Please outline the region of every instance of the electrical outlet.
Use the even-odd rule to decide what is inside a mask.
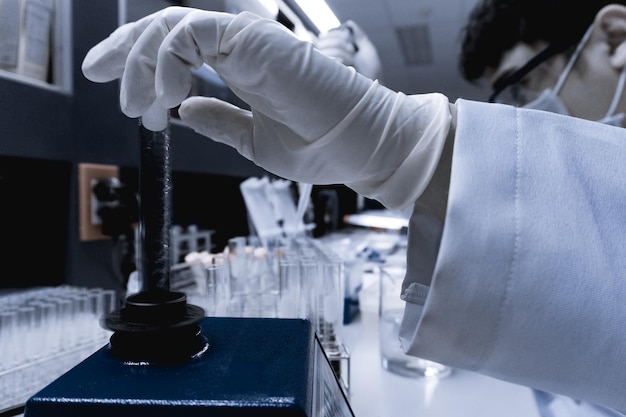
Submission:
[[[96,200],[93,194],[93,187],[97,181],[102,179],[119,178],[119,168],[114,165],[108,165],[88,163],[78,163],[78,170],[79,192],[79,233],[81,241],[86,241],[106,239],[111,238],[102,233],[100,225],[100,220],[95,213],[96,208],[95,206]]]

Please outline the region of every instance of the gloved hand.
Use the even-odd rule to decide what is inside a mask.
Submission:
[[[320,35],[315,42],[315,47],[323,53],[338,60],[344,64],[353,67],[361,74],[373,80],[380,80],[382,73],[382,64],[376,48],[363,30],[353,20],[348,20],[338,27]]]
[[[427,185],[436,167],[450,124],[450,110],[447,98],[439,94],[410,97],[391,91],[317,51],[311,42],[302,42],[280,24],[245,12],[238,15],[171,7],[121,27],[89,51],[83,63],[83,74],[92,81],[105,82],[121,78],[120,100],[123,113],[131,117],[141,116],[154,104],[170,109],[182,102],[179,111],[182,120],[201,134],[234,147],[244,156],[267,170],[287,179],[314,184],[345,184],[363,195],[376,199],[391,208],[403,207],[416,199]],[[191,69],[198,67],[207,62],[237,95],[252,107],[251,113],[213,98],[187,97],[191,84]]]

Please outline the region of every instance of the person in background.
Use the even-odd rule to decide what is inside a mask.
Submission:
[[[344,184],[358,193],[378,201],[391,209],[413,208],[408,234],[407,271],[402,296],[406,303],[401,333],[404,350],[409,354],[575,399],[574,403],[601,415],[617,415],[626,412],[624,364],[626,309],[622,300],[626,297],[626,223],[624,219],[626,187],[626,130],[576,117],[496,103],[486,103],[460,99],[453,103],[440,93],[409,95],[392,91],[318,50],[312,43],[301,41],[277,22],[246,13],[236,15],[173,7],[123,26],[90,50],[81,65],[86,78],[98,83],[121,79],[120,108],[129,117],[140,117],[152,107],[171,108],[180,105],[181,120],[202,135],[228,145],[263,168],[286,179],[316,184]],[[583,44],[565,83],[556,94],[571,115],[581,116],[565,97],[567,85],[579,76],[596,82],[584,100],[613,100],[626,60],[626,6],[611,2],[587,17],[587,36],[573,43]],[[189,97],[192,69],[208,63],[240,98],[250,104],[251,112],[209,97]],[[573,10],[588,10],[582,0],[563,3],[552,12],[542,3],[555,28],[568,23]],[[626,110],[620,99],[611,118]],[[566,53],[550,57],[565,66]],[[544,413],[563,411],[547,403]],[[486,66],[498,71],[499,60]]]
[[[624,118],[624,105],[622,101],[626,71],[623,58],[615,49],[624,47],[619,36],[626,28],[624,1],[597,0],[571,2],[561,1],[483,0],[474,8],[464,29],[459,65],[464,78],[472,82],[486,81],[493,91],[488,101],[573,116],[623,128]],[[612,416],[620,414],[574,399],[536,390],[534,392],[541,414],[548,417],[571,416]],[[602,285],[606,278],[598,274],[596,285]]]
[[[487,82],[493,92],[487,101],[540,110],[594,120],[607,125],[622,126],[624,117],[622,100],[626,70],[623,61],[618,61],[618,56],[605,53],[621,46],[620,38],[610,34],[609,25],[613,25],[612,31],[626,31],[623,7],[626,3],[607,0],[578,2],[522,0],[481,0],[472,11],[464,29],[459,60],[460,72],[466,80],[477,83]],[[367,63],[357,59],[360,44],[355,40],[339,36],[339,30],[322,34],[316,45],[322,52],[369,76],[369,66],[381,66],[377,56],[371,55]],[[534,389],[535,397],[542,415],[550,417],[573,416],[618,415],[615,411],[605,410],[584,402]],[[606,39],[595,37],[596,43],[589,44],[594,28],[592,24],[598,18],[598,24],[605,28]],[[366,34],[359,28],[358,42],[368,45],[372,45]],[[414,227],[423,227],[427,236],[429,224]],[[426,254],[424,262],[432,258],[431,253]],[[604,54],[597,55],[604,48]]]
[[[622,127],[623,117],[623,104],[621,100],[624,90],[625,66],[616,48],[620,48],[620,38],[614,33],[623,31],[623,11],[624,1],[598,0],[577,1],[576,3],[554,0],[548,2],[508,0],[483,0],[473,11],[466,26],[459,61],[462,74],[469,81],[485,80],[493,91],[488,101],[508,104],[520,107],[545,110],[601,122]],[[598,43],[597,29],[601,29],[606,38]],[[598,19],[596,25],[592,26],[594,19]]]
[[[323,53],[338,60],[345,65],[354,67],[359,73],[373,80],[377,80],[381,81],[382,75],[382,63],[379,56],[378,51],[367,35],[356,22],[349,20],[338,27],[327,32],[320,34],[314,43],[315,47]]]

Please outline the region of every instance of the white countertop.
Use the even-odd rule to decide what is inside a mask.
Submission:
[[[530,388],[509,383],[475,373],[455,369],[451,375],[441,380],[415,379],[399,376],[384,370],[380,364],[377,313],[366,312],[361,314],[354,322],[344,326],[343,331],[344,342],[350,354],[350,402],[356,417],[539,417]]]

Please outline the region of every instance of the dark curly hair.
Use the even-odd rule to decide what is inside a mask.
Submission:
[[[482,77],[487,67],[497,67],[504,53],[520,41],[529,44],[543,40],[553,47],[553,53],[563,52],[576,44],[593,21],[597,12],[607,4],[619,4],[626,5],[626,1],[592,0],[481,0],[471,13],[467,24],[463,30],[459,64],[463,77],[472,82]]]

